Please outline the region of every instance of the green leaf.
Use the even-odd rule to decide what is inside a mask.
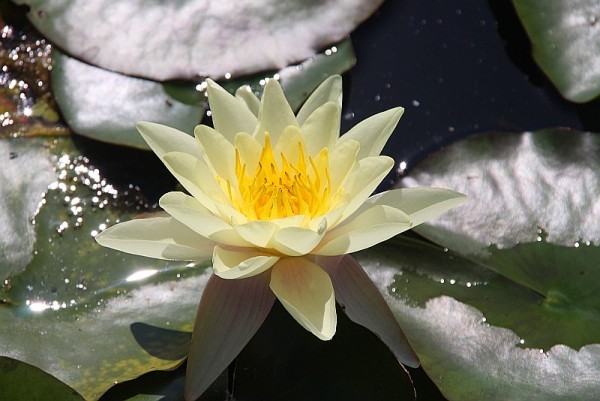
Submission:
[[[587,316],[575,315],[549,308],[547,299],[531,290],[455,253],[411,238],[403,237],[355,255],[387,299],[410,342],[419,356],[424,369],[449,400],[472,401],[505,399],[538,400],[593,400],[600,391],[600,384],[597,379],[600,374],[600,344],[585,345],[580,350],[564,345],[556,345],[543,351],[534,344],[537,340],[558,327],[572,338],[580,337],[599,342],[598,326],[598,314],[593,311]],[[597,281],[588,287],[599,286]]]
[[[448,398],[454,400],[506,399],[551,400],[592,400],[600,389],[598,382],[600,351],[600,255],[600,211],[597,206],[600,181],[600,136],[557,128],[531,133],[495,133],[467,139],[445,148],[418,165],[400,183],[405,186],[428,186],[452,188],[468,195],[467,203],[414,230],[446,248],[442,249],[419,241],[404,239],[361,254],[357,257],[388,299],[409,340],[419,356],[424,368]]]
[[[25,363],[9,358],[0,358],[0,387],[2,390],[2,397],[7,400],[15,401],[22,400],[49,400],[72,401],[83,401],[83,399],[72,389],[55,378],[39,369]]]
[[[565,98],[574,102],[587,102],[600,95],[600,23],[600,4],[594,0],[551,0],[547,1],[529,0],[512,0],[532,43],[533,55],[536,61]]]
[[[95,400],[116,383],[131,379],[156,369],[172,369],[181,364],[187,352],[189,336],[179,331],[191,332],[197,304],[210,272],[205,267],[176,262],[168,262],[138,257],[100,247],[94,240],[95,233],[119,220],[126,220],[148,208],[140,193],[124,194],[117,191],[74,147],[70,139],[53,139],[29,138],[0,141],[1,146],[14,150],[18,156],[11,160],[10,169],[18,172],[9,181],[3,176],[0,188],[1,199],[10,199],[5,227],[25,227],[34,233],[29,258],[16,259],[13,264],[0,262],[0,275],[3,284],[0,290],[0,361],[18,360],[36,367],[62,381],[87,400]],[[8,197],[6,192],[17,188],[30,200]],[[1,251],[8,254],[10,232],[3,233]],[[39,177],[41,182],[30,181],[29,177]],[[14,206],[18,213],[11,214]]]
[[[205,103],[197,98],[195,84],[171,83],[163,85],[157,82],[126,76],[89,65],[54,50],[53,54],[54,62],[51,76],[54,95],[64,117],[71,129],[82,135],[101,141],[143,149],[150,149],[135,127],[136,123],[141,120],[164,124],[191,134],[194,128],[200,121],[205,109]],[[178,100],[182,99],[186,104]]]
[[[16,0],[16,4],[27,4],[30,9],[27,17],[42,33],[70,55],[106,69],[157,80],[212,78],[218,79],[229,75],[242,76],[266,70],[276,70],[313,56],[321,49],[344,38],[381,5],[383,0],[349,0],[311,1],[298,0],[283,2],[276,0],[263,0],[238,4],[218,2],[179,1],[176,7],[169,2],[139,3],[116,3],[108,0],[91,2],[84,0]]]

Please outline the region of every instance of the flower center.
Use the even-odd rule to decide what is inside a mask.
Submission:
[[[298,158],[296,163],[290,163],[282,152],[280,163],[275,158],[268,133],[265,136],[265,143],[260,156],[256,170],[250,177],[247,173],[246,164],[241,161],[238,149],[236,147],[236,173],[239,195],[232,193],[232,187],[228,182],[228,195],[233,205],[250,220],[273,220],[298,215],[304,215],[308,220],[326,213],[336,204],[341,195],[341,191],[335,196],[331,196],[331,181],[329,173],[329,157],[327,148],[323,148],[316,158],[306,156],[302,143],[298,142]]]

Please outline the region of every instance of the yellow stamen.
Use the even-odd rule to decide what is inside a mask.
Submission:
[[[252,176],[248,176],[246,169],[246,164],[241,158],[239,150],[236,148],[235,174],[238,182],[237,188],[227,180],[219,179],[231,201],[232,205],[242,213],[250,220],[269,220],[283,218],[296,215],[306,215],[306,221],[326,213],[336,206],[341,197],[342,191],[338,190],[332,197],[331,180],[329,172],[329,158],[327,148],[323,149],[315,158],[306,156],[302,142],[298,142],[298,162],[290,163],[282,152],[280,156],[280,161],[276,161],[269,134],[265,132],[265,142],[258,161],[256,170]]]

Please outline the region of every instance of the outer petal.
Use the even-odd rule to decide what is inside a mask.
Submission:
[[[258,112],[260,107],[260,101],[258,97],[254,93],[249,85],[244,85],[236,90],[235,95],[236,98],[242,100],[246,105],[251,112],[256,116],[258,116]]]
[[[181,192],[169,192],[161,197],[158,204],[167,212],[176,219],[200,235],[220,244],[235,246],[251,246],[251,244],[238,235],[231,225],[217,217],[194,198]]]
[[[96,236],[96,240],[100,245],[128,253],[155,258],[174,260],[189,260],[200,261],[210,259],[215,243],[199,235],[170,216],[162,217],[136,219],[114,225]]]
[[[384,241],[398,234],[411,228],[411,222],[409,216],[400,210],[389,206],[366,204],[356,212],[356,213],[343,223],[327,233],[319,245],[312,253],[319,255],[325,255],[332,256],[355,252],[367,248]]]
[[[444,212],[461,204],[466,201],[467,195],[443,188],[425,187],[416,188],[406,188],[387,191],[376,195],[370,198],[368,202],[379,205],[388,205],[400,209],[410,216],[413,226],[419,225],[425,221],[433,218]]]
[[[210,79],[206,79],[209,103],[212,113],[212,118],[215,129],[225,136],[232,144],[236,133],[241,132],[253,133],[257,124],[257,118],[247,106],[245,102],[235,97]]]
[[[225,279],[240,279],[254,276],[263,272],[270,268],[280,259],[278,256],[264,255],[253,249],[245,249],[241,248],[231,249],[227,249],[215,246],[213,256],[213,268],[216,275]]]
[[[235,150],[233,144],[221,134],[215,130],[205,125],[197,125],[194,131],[195,136],[205,150],[205,157],[218,175],[225,179],[229,179],[234,183],[235,177]]]
[[[202,295],[197,314],[191,341],[187,365],[184,395],[186,401],[195,401],[227,367],[256,333],[270,312],[275,299],[268,285],[269,276],[268,272],[242,280],[225,280],[213,275],[209,280]]]
[[[318,108],[309,116],[301,127],[308,154],[314,156],[318,154],[324,147],[328,147],[329,149],[333,149],[339,134],[340,128],[341,108],[334,102],[328,102]]]
[[[300,125],[304,124],[307,118],[320,106],[330,101],[335,102],[341,109],[342,103],[342,78],[338,75],[334,75],[329,77],[316,88],[301,108],[297,115],[297,120]]]
[[[317,246],[325,234],[327,227],[327,221],[324,217],[318,227],[317,232],[307,228],[295,227],[282,228],[275,233],[271,245],[277,251],[289,256],[299,256],[308,254]]]
[[[415,368],[419,366],[419,359],[413,350],[385,300],[363,269],[349,254],[342,257],[320,257],[315,261],[329,273],[335,290],[337,302],[341,305],[345,313],[352,321],[365,327],[378,336],[394,354],[398,361],[411,367]]]
[[[349,194],[350,200],[343,213],[342,220],[346,219],[360,207],[377,187],[394,165],[394,160],[386,156],[375,156],[359,160],[354,171],[349,174],[341,185],[342,187],[349,186]]]
[[[298,126],[295,116],[279,84],[275,79],[270,79],[265,86],[258,117],[259,125],[254,133],[255,138],[262,144],[264,143],[264,136],[265,132],[269,133],[271,137],[272,143],[277,143],[279,137],[287,126]]]
[[[193,137],[179,130],[166,126],[150,122],[141,121],[136,124],[137,129],[153,151],[161,160],[164,154],[175,151],[188,153],[196,157],[201,159],[203,156],[202,150],[199,145],[195,141]]]
[[[282,304],[295,319],[306,329],[322,340],[330,340],[335,333],[337,322],[334,293],[330,277],[318,265],[302,257],[288,257],[280,260],[272,269],[270,287]]]
[[[361,145],[359,154],[357,156],[359,160],[366,157],[379,155],[404,112],[404,108],[398,107],[372,116],[367,119],[362,121],[345,134],[340,137],[339,141],[342,142],[351,139],[359,141]]]

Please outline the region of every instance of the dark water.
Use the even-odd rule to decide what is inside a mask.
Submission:
[[[354,116],[342,123],[345,130],[372,114],[396,106],[405,106],[405,114],[384,152],[394,157],[397,162],[406,161],[408,169],[417,161],[444,145],[472,134],[495,130],[523,131],[556,126],[593,129],[598,125],[590,118],[598,107],[594,104],[580,107],[563,100],[532,60],[529,41],[516,16],[511,1],[437,0],[387,0],[376,15],[351,34],[359,63],[348,75],[350,79],[346,117]]]

